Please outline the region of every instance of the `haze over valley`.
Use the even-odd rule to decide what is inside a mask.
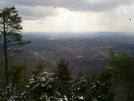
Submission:
[[[37,32],[31,33],[24,33],[23,36],[26,41],[28,39],[33,41],[29,44],[23,47],[24,51],[20,56],[16,57],[16,61],[20,61],[20,59],[22,63],[25,56],[30,65],[34,67],[37,63],[42,61],[43,62],[47,65],[47,68],[54,68],[56,63],[57,62],[62,58],[66,58],[69,62],[70,63],[70,67],[74,67],[73,68],[74,73],[81,71],[85,74],[89,74],[90,75],[96,72],[100,71],[106,67],[106,63],[105,59],[108,58],[109,52],[109,48],[111,48],[117,51],[125,50],[129,50],[131,52],[130,53],[134,54],[134,37],[133,33],[113,32],[43,32],[41,33]]]

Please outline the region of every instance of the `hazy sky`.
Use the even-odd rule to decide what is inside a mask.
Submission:
[[[22,21],[23,31],[134,31],[134,0],[0,0],[0,8],[15,6],[18,11],[20,16],[22,17]]]

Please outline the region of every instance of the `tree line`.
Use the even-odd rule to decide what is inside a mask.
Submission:
[[[0,101],[13,101],[11,100],[18,101],[134,101],[134,64],[134,57],[127,51],[123,51],[117,52],[109,48],[109,58],[106,59],[107,65],[105,69],[99,73],[94,74],[90,77],[79,72],[75,78],[72,74],[73,68],[69,68],[69,63],[66,59],[62,58],[59,62],[57,62],[55,66],[52,70],[48,70],[44,64],[40,63],[33,69],[27,67],[27,63],[24,57],[24,64],[22,65],[13,62],[13,57],[22,52],[21,46],[31,43],[31,41],[22,40],[22,35],[19,33],[22,29],[21,22],[21,18],[18,14],[18,12],[14,6],[9,8],[4,8],[0,14],[0,54]]]

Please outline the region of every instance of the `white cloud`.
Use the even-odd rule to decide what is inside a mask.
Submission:
[[[12,0],[12,2],[8,0],[3,0],[0,5],[2,7],[11,6],[15,6],[19,12],[19,13],[22,17],[23,23],[22,22],[25,31],[134,31],[134,29],[132,28],[134,21],[133,22],[134,16],[134,0],[26,0],[28,1],[20,0]],[[128,19],[132,19],[131,21]]]

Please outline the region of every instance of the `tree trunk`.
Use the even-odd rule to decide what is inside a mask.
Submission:
[[[4,41],[4,50],[5,64],[5,73],[6,79],[5,77],[6,81],[6,86],[9,86],[9,82],[8,73],[8,64],[7,51],[7,47],[6,36],[6,32],[5,21],[6,23],[5,19],[4,10],[3,12],[3,22],[4,20],[3,24],[4,32],[3,31]]]

